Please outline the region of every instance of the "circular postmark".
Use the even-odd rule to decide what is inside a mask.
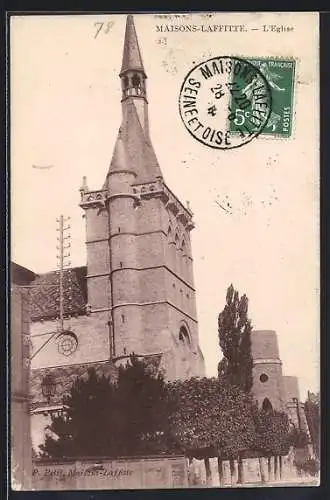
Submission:
[[[259,135],[266,125],[271,114],[272,100],[271,89],[265,77],[257,67],[244,59],[228,56],[220,56],[208,60],[195,66],[187,75],[181,87],[179,99],[179,109],[181,118],[186,128],[193,137],[207,146],[218,149],[231,149],[243,146]]]

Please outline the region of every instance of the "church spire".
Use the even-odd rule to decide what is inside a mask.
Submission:
[[[132,15],[127,15],[126,26],[122,65],[120,75],[122,86],[122,102],[130,98],[133,98],[135,103],[138,108],[144,108],[143,103],[147,103],[146,94],[146,75],[144,69],[136,32]],[[145,130],[145,124],[142,120],[141,124]],[[139,112],[140,118],[146,118],[146,116],[142,117],[142,113]]]
[[[136,32],[132,15],[127,15],[126,26],[123,57],[120,76],[122,76],[125,72],[130,71],[135,71],[142,72],[146,78],[144,70],[142,59],[140,51]]]
[[[111,180],[110,174],[122,172],[133,174],[137,183],[152,182],[158,178],[162,178],[162,174],[154,151],[151,143],[149,133],[148,106],[146,90],[146,77],[140,51],[136,32],[132,15],[127,15],[122,66],[120,76],[122,87],[122,120],[107,178],[104,189]]]
[[[127,15],[124,43],[122,67],[120,74],[122,90],[122,108],[124,121],[128,111],[128,107],[133,103],[147,142],[149,139],[148,106],[146,87],[146,76],[139,47],[137,36],[132,15]]]

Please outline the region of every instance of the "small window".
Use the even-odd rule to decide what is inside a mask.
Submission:
[[[121,316],[122,323],[125,323],[125,316],[123,313]]]
[[[121,231],[121,229],[118,225],[118,233],[122,232]]]
[[[123,266],[123,262],[121,260],[120,262],[120,268],[124,267]]]
[[[263,373],[260,376],[260,381],[263,383],[267,382],[269,378],[267,374]]]
[[[176,287],[174,282],[172,286],[173,286],[174,289]]]

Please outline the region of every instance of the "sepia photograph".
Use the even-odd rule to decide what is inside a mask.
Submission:
[[[14,14],[9,20],[11,228],[10,277],[10,378],[11,486],[13,490],[91,490],[316,486],[320,485],[320,445],[319,120],[319,15],[311,13],[158,13]]]

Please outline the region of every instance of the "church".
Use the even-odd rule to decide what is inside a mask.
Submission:
[[[90,189],[85,176],[80,189],[80,203],[86,226],[87,266],[66,269],[62,277],[63,294],[59,298],[59,278],[58,270],[26,278],[26,270],[17,266],[13,280],[30,288],[30,310],[32,351],[30,384],[31,400],[31,430],[34,450],[43,442],[45,428],[51,412],[62,411],[62,396],[69,390],[74,379],[85,375],[89,367],[94,367],[97,373],[115,378],[118,365],[127,362],[132,353],[143,359],[153,370],[162,372],[167,380],[184,379],[194,376],[203,377],[205,373],[204,359],[200,348],[193,271],[193,257],[190,234],[194,227],[193,216],[189,206],[182,203],[167,185],[151,141],[148,115],[147,74],[143,63],[132,15],[127,15],[122,64],[120,71],[122,118],[108,170],[104,169],[105,179],[101,189]],[[278,410],[288,411],[292,421],[308,431],[303,406],[299,401],[297,377],[283,377],[276,335],[273,331],[263,330],[252,333],[253,375],[254,379],[253,394],[260,407],[267,404]],[[46,379],[52,383],[44,390]]]
[[[59,307],[58,286],[58,272],[51,272],[40,275],[34,280],[31,295],[31,336],[33,347],[32,373],[33,413],[32,437],[35,424],[43,419],[44,410],[60,409],[62,395],[68,388],[73,379],[86,373],[87,368],[94,366],[98,373],[114,376],[117,364],[125,363],[132,352],[143,358],[157,370],[162,370],[168,380],[180,379],[205,375],[204,361],[199,342],[190,233],[194,226],[191,209],[179,200],[166,184],[150,138],[148,113],[147,76],[142,59],[132,15],[127,15],[122,64],[120,71],[122,118],[109,167],[102,188],[90,190],[84,177],[80,191],[80,206],[83,210],[86,227],[87,265],[64,271],[63,329],[58,330]],[[41,392],[42,382],[46,374],[52,376],[56,392],[49,402]]]

